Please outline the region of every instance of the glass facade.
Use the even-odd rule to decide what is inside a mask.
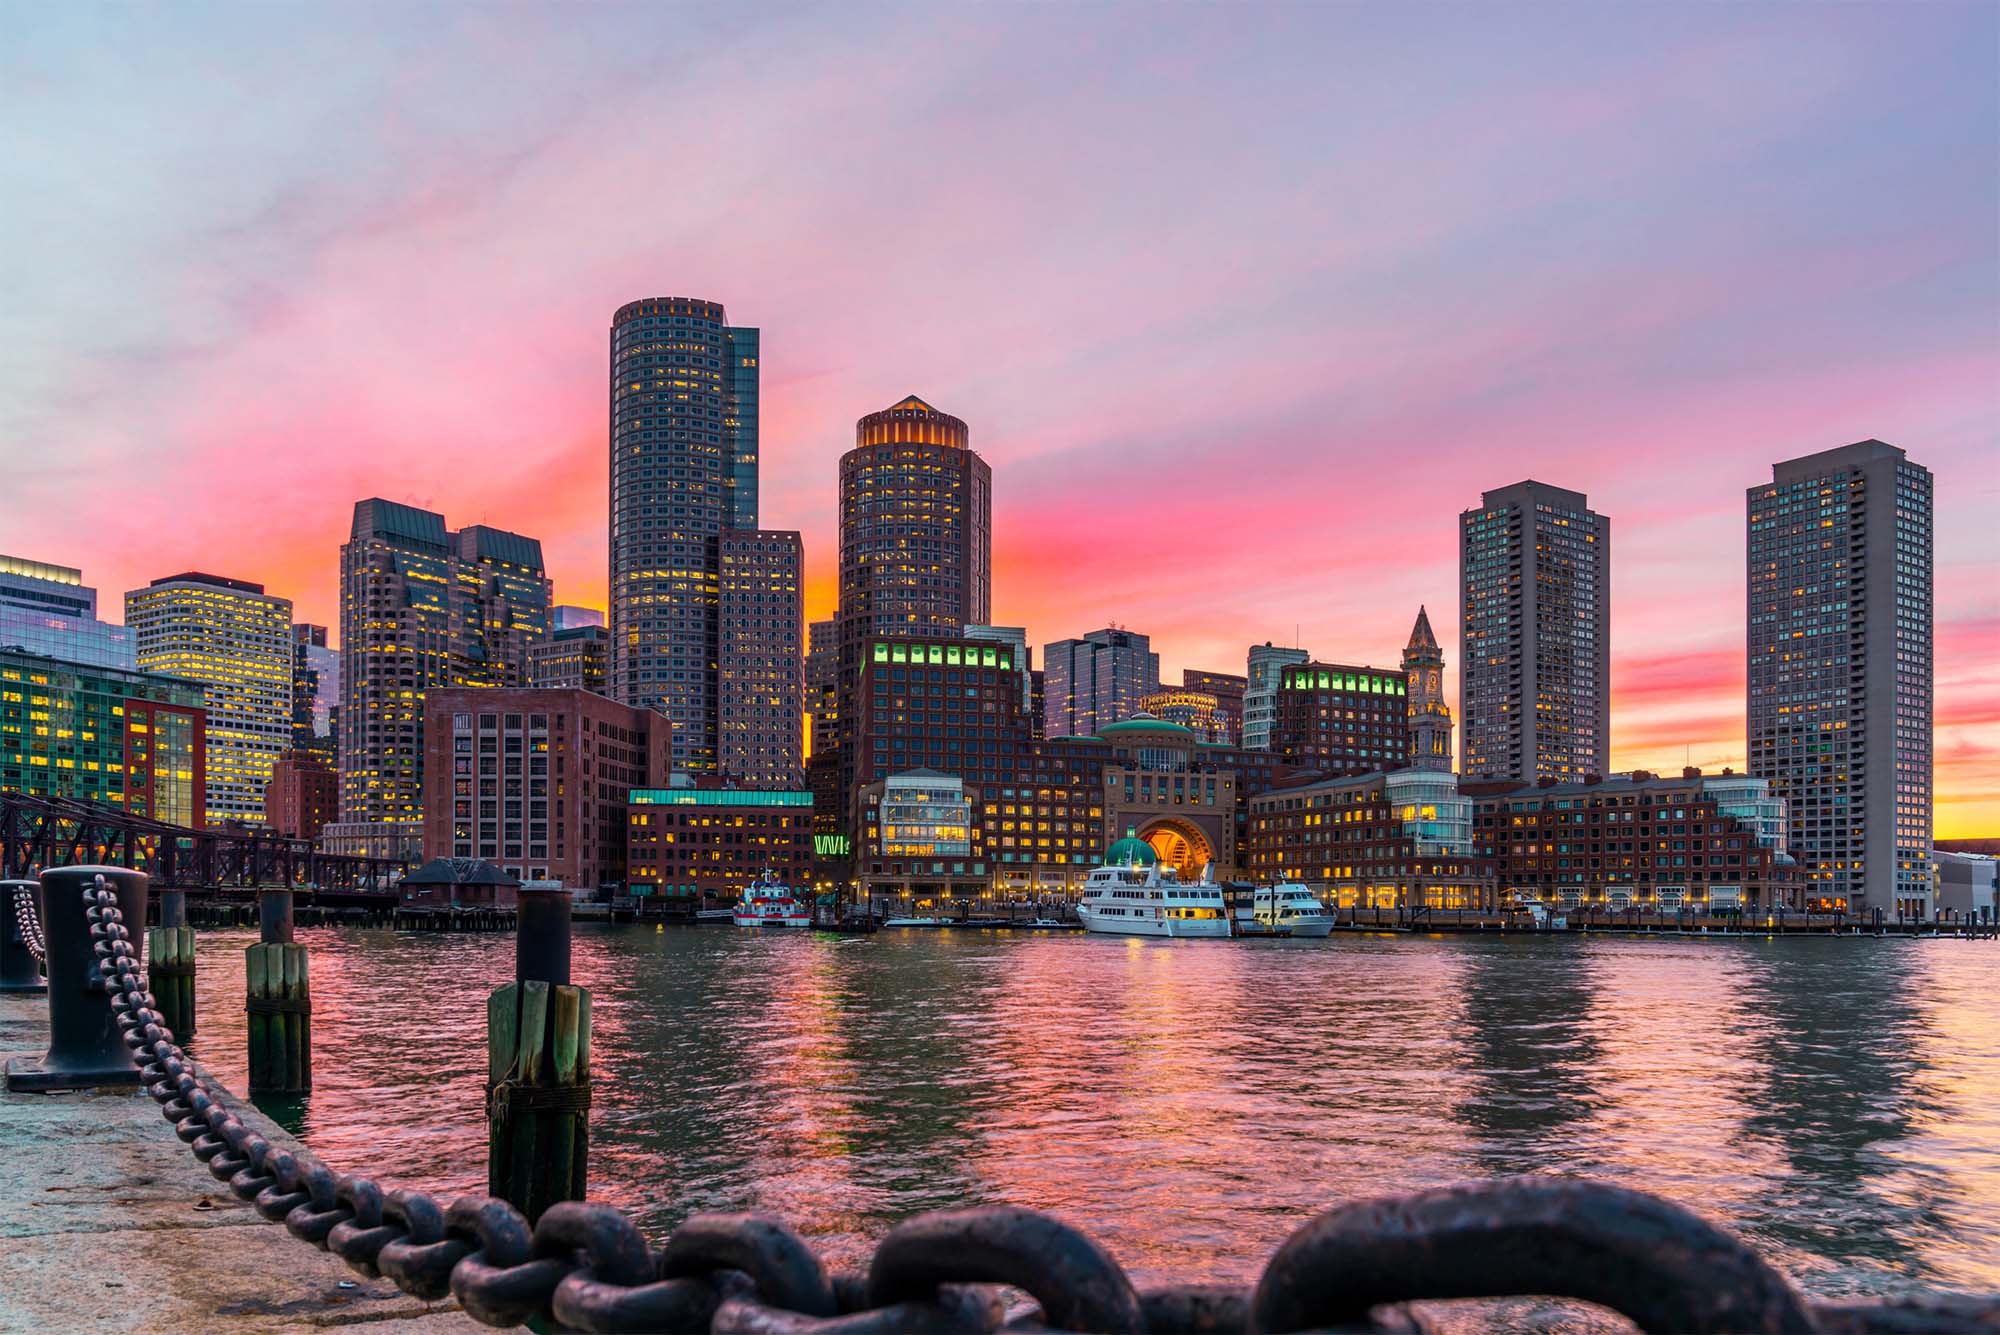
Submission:
[[[59,796],[128,807],[135,812],[195,829],[204,824],[203,690],[196,684],[140,673],[0,651],[0,788],[37,796]]]
[[[97,590],[83,584],[80,570],[0,555],[0,648],[77,664],[136,671],[135,641],[129,629],[96,619]]]

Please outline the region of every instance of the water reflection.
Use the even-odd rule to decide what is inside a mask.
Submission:
[[[1971,943],[1345,938],[1322,942],[1137,942],[987,932],[885,933],[873,939],[579,928],[574,976],[594,993],[592,1196],[623,1206],[657,1234],[698,1209],[769,1209],[795,1222],[836,1265],[854,1266],[892,1221],[938,1206],[999,1201],[1050,1210],[1094,1231],[1141,1280],[1251,1278],[1280,1239],[1321,1208],[1354,1198],[1519,1171],[1589,1173],[1665,1194],[1743,1231],[1811,1289],[1825,1293],[2000,1286],[2000,1038],[1993,1034],[2000,951]],[[304,1137],[335,1164],[438,1190],[482,1189],[485,995],[512,976],[509,939],[345,931],[300,932],[313,950],[317,1087],[302,1109]],[[200,1054],[235,1088],[243,1086],[242,955],[249,933],[202,934]]]

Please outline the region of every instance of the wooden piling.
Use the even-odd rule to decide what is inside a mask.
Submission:
[[[309,962],[307,947],[293,943],[259,943],[245,948],[248,1025],[249,1090],[254,1093],[306,1093],[311,1087]]]
[[[148,983],[167,1026],[179,1041],[185,1043],[195,1033],[194,979],[195,941],[193,928],[185,926],[164,926],[147,930]]]
[[[569,927],[567,894],[525,892],[517,923],[517,979],[489,996],[489,1078],[486,1089],[489,1130],[489,1194],[513,1203],[532,1222],[556,1202],[584,1199],[587,1180],[591,999],[588,990],[569,985]]]

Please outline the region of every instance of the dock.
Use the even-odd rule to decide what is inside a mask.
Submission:
[[[486,1330],[449,1303],[426,1304],[403,1294],[386,1280],[364,1278],[336,1257],[301,1243],[233,1197],[182,1145],[152,1099],[133,1087],[60,1094],[0,1093],[0,1254],[5,1256],[8,1282],[0,1288],[0,1330],[295,1332],[353,1327],[395,1335]],[[0,994],[0,1054],[39,1055],[49,1042],[45,997]],[[297,1141],[249,1105],[229,1094],[230,1109],[275,1145],[296,1148]]]

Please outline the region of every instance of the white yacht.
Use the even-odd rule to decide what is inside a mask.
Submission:
[[[732,921],[737,927],[754,928],[806,928],[812,925],[810,905],[801,902],[773,871],[768,870],[744,889],[738,904],[732,911]]]
[[[1330,935],[1335,920],[1322,902],[1304,885],[1292,882],[1279,882],[1272,885],[1257,887],[1249,897],[1249,905],[1239,905],[1237,912],[1238,927],[1244,934],[1269,935],[1307,938],[1322,938]]]
[[[1078,909],[1079,918],[1088,933],[1181,938],[1229,938],[1231,929],[1222,887],[1209,879],[1206,868],[1198,881],[1182,882],[1173,868],[1161,868],[1151,846],[1129,834],[1109,848],[1105,864],[1089,873]]]

